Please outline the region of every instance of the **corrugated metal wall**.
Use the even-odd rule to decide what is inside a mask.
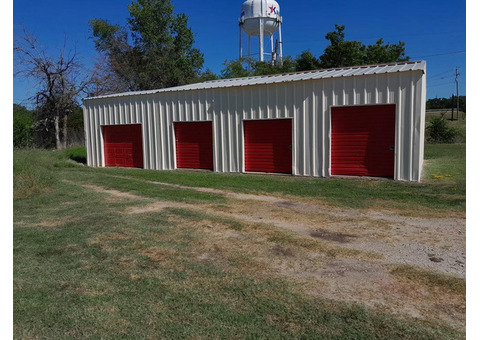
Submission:
[[[214,157],[214,172],[244,172],[243,120],[287,118],[293,118],[293,175],[324,177],[330,176],[330,110],[332,106],[390,104],[396,105],[395,179],[413,181],[420,181],[423,159],[426,89],[424,72],[418,71],[395,73],[300,81],[262,85],[183,91],[92,99],[84,101],[84,112],[88,165],[96,167],[104,166],[102,125],[142,123],[144,162],[144,169],[171,170],[176,168],[173,122],[204,121],[213,121]]]

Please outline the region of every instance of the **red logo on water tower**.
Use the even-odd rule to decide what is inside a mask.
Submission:
[[[269,9],[270,9],[270,13],[268,14],[278,14],[278,11],[275,6],[270,6]]]

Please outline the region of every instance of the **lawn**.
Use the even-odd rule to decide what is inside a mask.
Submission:
[[[202,211],[174,207],[140,213],[126,213],[140,207],[170,202],[177,202],[193,206],[222,208],[230,200],[219,192],[201,192],[187,187],[205,187],[245,193],[263,193],[317,202],[336,208],[372,209],[377,208],[394,210],[401,214],[416,214],[442,216],[465,214],[465,145],[427,145],[425,179],[422,183],[407,183],[388,180],[321,179],[182,171],[164,172],[129,169],[92,169],[72,160],[81,158],[77,149],[66,153],[36,150],[14,150],[14,337],[18,339],[91,339],[281,339],[290,338],[313,339],[463,339],[465,333],[436,320],[422,320],[375,311],[360,305],[307,295],[298,284],[272,272],[265,263],[250,255],[243,239],[227,238],[223,244],[218,239],[242,230],[252,232],[247,238],[251,247],[268,248],[274,238],[286,248],[277,248],[285,257],[290,249],[300,252],[322,247],[323,243],[314,239],[307,242],[300,238],[256,224],[244,225],[235,220],[215,218]],[[424,274],[416,270],[400,268],[394,274],[419,277],[426,282],[451,282],[451,279]],[[155,185],[151,182],[176,184],[181,186]]]

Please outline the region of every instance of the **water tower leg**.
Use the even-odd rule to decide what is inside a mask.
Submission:
[[[279,59],[281,64],[283,61],[283,47],[282,32],[281,27],[282,29],[282,25],[280,22],[279,29],[279,42],[280,50],[280,54]]]
[[[239,38],[239,57],[241,60],[243,56],[242,41],[242,29],[240,25],[239,27],[239,35],[240,33]]]
[[[272,63],[273,65],[274,59],[274,47],[273,34],[270,35],[271,52],[272,60],[271,59]]]
[[[259,45],[260,61],[263,62],[264,60],[264,27],[263,18],[260,18],[260,32],[259,41]]]

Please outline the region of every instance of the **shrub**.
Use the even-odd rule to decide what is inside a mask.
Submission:
[[[457,130],[453,128],[448,126],[446,120],[442,117],[436,117],[431,120],[430,125],[426,128],[427,132],[427,141],[431,143],[453,143],[458,134]]]
[[[32,113],[22,106],[14,104],[13,111],[13,146],[19,148],[31,147],[33,140],[33,125],[34,121]]]

